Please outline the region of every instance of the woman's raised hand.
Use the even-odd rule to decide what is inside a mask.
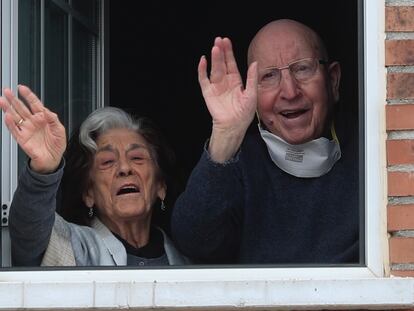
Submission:
[[[57,169],[61,161],[64,152],[66,148],[66,137],[65,128],[59,120],[57,115],[45,107],[34,93],[27,86],[19,85],[18,92],[27,104],[27,106],[13,94],[11,90],[7,88],[3,90],[3,97],[0,97],[0,106],[4,113],[4,121],[10,132],[21,148],[31,160],[30,167],[35,171],[39,173],[51,173]]]

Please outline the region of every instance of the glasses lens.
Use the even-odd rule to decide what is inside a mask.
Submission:
[[[260,87],[265,88],[277,87],[281,80],[281,70],[290,68],[289,70],[293,76],[297,81],[303,82],[313,77],[317,69],[319,64],[318,60],[313,58],[303,59],[292,63],[288,66],[277,68],[275,67],[266,69],[259,74],[259,83]]]
[[[265,70],[259,75],[259,82],[260,86],[265,88],[269,87],[276,86],[279,84],[280,80],[280,76],[281,74],[279,69],[277,68],[269,68]]]
[[[316,59],[305,59],[297,62],[293,63],[289,66],[291,72],[294,76],[296,80],[300,81],[304,81],[311,78],[315,73],[317,68],[318,63]]]

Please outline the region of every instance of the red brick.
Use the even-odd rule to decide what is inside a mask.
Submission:
[[[386,65],[414,65],[414,40],[386,40],[385,45]]]
[[[401,31],[414,31],[414,7],[410,6],[390,6],[385,8],[385,31],[394,31],[396,32]]]
[[[414,164],[414,140],[389,140],[386,142],[387,158],[387,165],[410,164]]]
[[[394,105],[386,105],[386,124],[387,130],[403,130],[414,129],[414,104],[396,104]]]
[[[414,204],[406,204],[404,205],[389,205],[387,208],[387,215],[388,231],[392,231],[407,230],[414,229]]]
[[[410,99],[414,98],[414,73],[389,73],[387,76],[387,99]]]
[[[388,196],[407,196],[414,195],[414,172],[388,172]]]
[[[414,277],[414,270],[392,270],[390,273],[391,275],[399,277]],[[410,309],[413,310],[414,310],[414,309]]]
[[[414,263],[414,238],[393,237],[389,239],[390,264],[400,263]]]

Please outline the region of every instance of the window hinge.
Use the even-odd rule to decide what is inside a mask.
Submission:
[[[6,227],[8,226],[9,210],[10,206],[10,202],[5,202],[7,203],[2,203],[1,208],[1,225],[2,227]]]

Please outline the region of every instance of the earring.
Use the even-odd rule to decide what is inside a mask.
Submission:
[[[163,199],[162,201],[161,199],[161,206],[160,207],[162,211],[165,211],[166,210],[166,206]]]
[[[89,207],[88,214],[89,218],[92,218],[94,215],[94,211],[93,207]]]

